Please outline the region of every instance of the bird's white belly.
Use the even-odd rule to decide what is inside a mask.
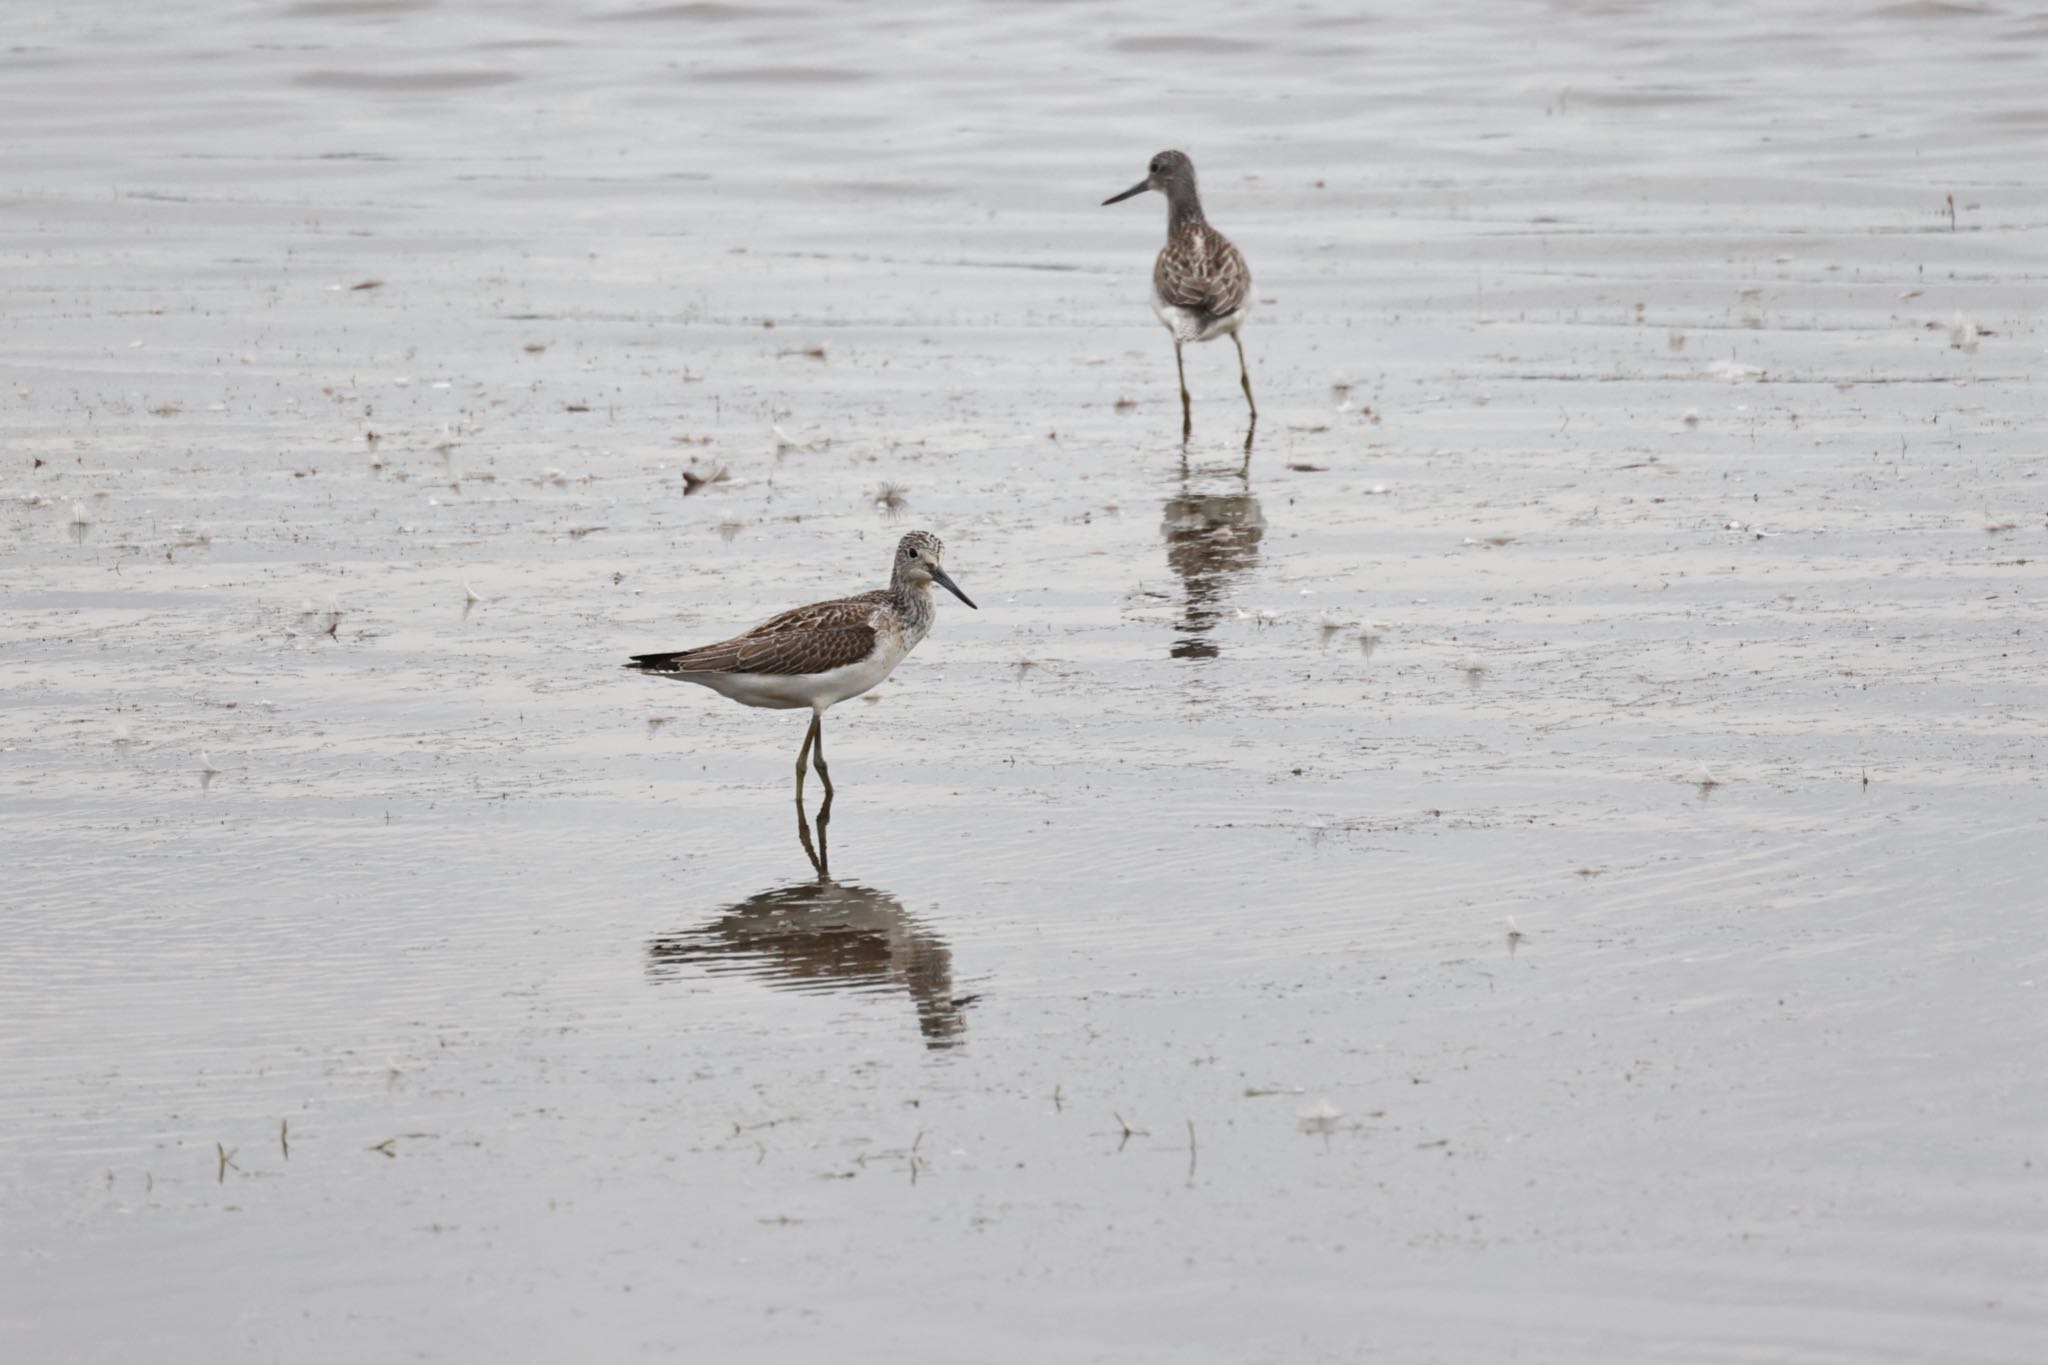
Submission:
[[[895,646],[889,633],[882,633],[874,652],[861,661],[816,674],[701,673],[679,674],[682,679],[708,687],[726,697],[746,705],[772,709],[810,708],[820,712],[835,704],[868,691],[885,679],[909,651]]]
[[[1155,294],[1153,303],[1156,314],[1179,343],[1204,342],[1238,331],[1249,310],[1249,301],[1231,313],[1215,317],[1166,302]]]

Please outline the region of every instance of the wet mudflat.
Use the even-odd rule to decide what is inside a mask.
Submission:
[[[1455,13],[937,6],[863,20],[811,6],[441,6],[423,1],[9,15],[0,65],[9,177],[0,200],[0,819],[8,868],[0,901],[0,1347],[9,1359],[783,1359],[2014,1362],[2048,1329],[2043,880],[2041,359],[2040,21],[2001,7],[1493,7]],[[881,583],[897,534],[931,528],[979,614],[942,597],[934,634],[880,690],[831,712],[830,884],[805,857],[788,782],[804,721],[622,672],[625,654],[713,640],[787,605]],[[1248,475],[1229,347],[1190,349],[1197,439],[1181,451],[1170,345],[1145,306],[1159,201],[1095,207],[1178,143],[1259,281],[1248,345],[1263,416]]]

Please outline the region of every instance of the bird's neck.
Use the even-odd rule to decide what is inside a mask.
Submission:
[[[1169,233],[1177,233],[1185,228],[1204,225],[1206,220],[1196,187],[1191,184],[1175,184],[1168,189]]]
[[[890,585],[899,613],[908,631],[916,638],[921,638],[928,630],[935,614],[932,591],[929,582],[909,582],[899,577]]]

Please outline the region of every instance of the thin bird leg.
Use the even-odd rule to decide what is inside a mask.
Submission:
[[[1231,333],[1240,361],[1241,384],[1247,400],[1251,420],[1255,425],[1258,414],[1254,400],[1241,340],[1235,331]]]
[[[834,791],[824,757],[822,746],[822,713],[814,717],[813,730],[815,738],[813,750],[813,761],[815,768],[823,783],[826,794],[827,810]]]
[[[823,761],[821,738],[822,734],[821,717],[815,714],[807,730],[803,750],[799,755],[796,800],[800,842],[820,881],[829,882],[829,852],[826,840],[826,833],[834,793]],[[803,762],[806,755],[813,755],[819,773],[825,784],[826,795],[816,818],[817,839],[814,845],[802,795]]]
[[[830,881],[827,832],[833,799],[832,791],[828,788],[825,798],[816,816],[816,830],[818,845],[817,870],[822,881]]]
[[[1241,340],[1234,330],[1231,335],[1239,357],[1241,384],[1246,397],[1250,415],[1244,444],[1245,460],[1240,472],[1241,476],[1248,476],[1250,462],[1258,415],[1251,388]]]
[[[813,842],[809,824],[800,796],[796,803],[799,826],[799,836],[803,849],[821,882],[828,878],[825,862],[821,858]]]
[[[796,785],[796,797],[801,806],[807,762],[819,729],[818,718],[814,715],[813,721],[807,731],[795,765]]]
[[[1176,337],[1175,344],[1176,363],[1179,376],[1180,394],[1183,405],[1183,441],[1186,442],[1191,436],[1191,398],[1186,385],[1182,342]]]

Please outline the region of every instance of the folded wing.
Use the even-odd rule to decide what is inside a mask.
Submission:
[[[1212,317],[1222,317],[1240,310],[1249,295],[1251,281],[1248,266],[1237,248],[1214,229],[1204,226],[1176,233],[1161,252],[1155,266],[1154,286],[1161,302]]]
[[[876,631],[870,623],[876,604],[862,596],[802,607],[781,614],[732,639],[694,649],[636,656],[625,666],[654,674],[723,673],[794,675],[822,673],[867,659],[875,647]]]

